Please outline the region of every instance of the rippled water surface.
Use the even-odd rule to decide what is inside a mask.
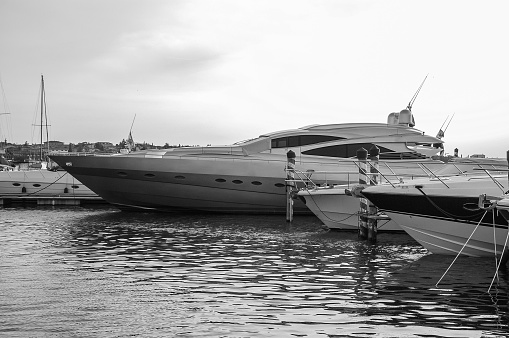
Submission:
[[[436,284],[454,258],[431,255],[405,234],[380,234],[376,246],[358,240],[356,233],[327,232],[314,217],[297,216],[292,224],[287,224],[283,216],[183,215],[123,212],[107,208],[11,208],[0,209],[0,336],[11,337],[390,337],[505,337],[508,331],[508,269],[504,266],[489,293],[487,292],[495,272],[495,259],[459,258],[437,288]]]

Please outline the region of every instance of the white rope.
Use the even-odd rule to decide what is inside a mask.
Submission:
[[[438,288],[438,285],[445,276],[457,259],[464,249],[475,232],[484,218],[484,217],[488,211],[487,209],[484,214],[476,226],[467,240],[464,244],[461,249],[458,253],[453,261],[449,266],[448,268],[439,280],[434,286]]]
[[[497,266],[496,269],[496,271],[489,288],[488,290],[488,294],[489,293],[496,277],[498,277],[498,273],[501,263],[502,265],[504,253],[507,247],[507,245],[509,237],[509,227],[508,225],[508,230],[504,244],[503,248],[501,252],[501,256]]]
[[[493,229],[493,238],[494,250],[495,264],[496,270],[494,278],[497,277],[497,283],[498,281],[498,261],[496,247],[497,247],[496,236],[496,229],[495,216],[495,212],[493,209],[492,215],[493,215],[492,219]],[[492,283],[493,285],[493,279],[489,289],[488,288],[488,292],[491,287]]]

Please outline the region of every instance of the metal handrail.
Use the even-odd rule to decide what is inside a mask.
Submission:
[[[445,187],[450,188],[444,180],[445,178],[460,176],[470,176],[467,172],[462,171],[454,162],[449,164],[458,170],[456,174],[439,175],[428,167],[429,163],[410,161],[418,166],[415,168],[419,168],[423,171],[423,175],[409,174],[397,174],[386,161],[379,161],[378,163],[383,165],[392,173],[386,174],[382,173],[378,168],[376,172],[366,172],[365,174],[369,177],[375,175],[380,175],[382,179],[393,187],[396,187],[390,177],[395,177],[400,183],[404,183],[403,178],[407,177],[416,178],[434,178],[440,181]],[[312,174],[340,174],[347,175],[348,179],[347,178],[348,185],[354,182],[350,180],[350,175],[357,174],[360,172],[356,171],[340,171],[322,170],[309,172],[309,170],[305,172],[297,169],[288,169],[287,167],[286,171],[291,170],[298,175],[298,180],[285,180],[288,182],[302,182],[307,189],[309,183],[315,188],[319,186],[310,178]],[[499,188],[503,190],[503,185],[498,182],[495,177],[491,176],[487,171],[509,172],[509,169],[503,168],[497,168],[493,163],[485,164],[491,166],[491,168],[484,168],[481,163],[477,163],[480,168],[471,168],[474,170],[484,170],[491,178]],[[348,161],[348,163],[355,164],[360,170],[359,161]],[[374,168],[372,161],[366,161],[366,164]],[[369,178],[370,182],[375,182],[370,178]],[[327,177],[325,181],[327,185]]]

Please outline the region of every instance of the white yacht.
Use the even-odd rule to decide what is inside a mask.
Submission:
[[[360,203],[359,198],[351,195],[350,191],[351,185],[339,185],[335,186],[331,186],[307,188],[303,188],[298,191],[297,195],[305,200],[306,205],[322,222],[328,229],[358,231],[359,227],[359,223],[358,216],[360,208]],[[397,223],[390,219],[382,219],[378,221],[377,227],[378,231],[404,231]]]
[[[390,162],[394,171],[408,171],[408,160],[421,161],[443,151],[442,139],[427,135],[414,127],[414,120],[410,110],[406,109],[398,113],[390,113],[387,123],[357,123],[317,125],[265,134],[253,139],[226,146],[188,147],[158,150],[153,149],[122,154],[83,156],[76,154],[49,156],[59,165],[105,200],[121,208],[136,208],[169,211],[194,211],[240,213],[286,213],[286,174],[287,154],[291,149],[295,154],[295,167],[302,171],[314,170],[313,181],[319,184],[344,184],[352,180],[350,175],[343,173],[337,174],[325,173],[332,171],[354,171],[356,167],[353,163],[358,149],[362,147],[369,149],[375,144],[380,150],[380,159]],[[309,213],[308,208],[298,199],[294,206],[294,213]]]
[[[358,173],[351,176],[355,179],[347,185],[323,186],[316,185],[309,179],[307,184],[297,192],[297,196],[305,201],[307,207],[330,229],[345,230],[359,230],[358,218],[360,207],[359,196],[352,195],[351,190],[359,187]],[[507,161],[500,159],[487,159],[475,160],[456,158],[447,163],[429,160],[421,162],[409,161],[405,163],[408,169],[395,173],[388,162],[378,162],[378,168],[382,174],[377,178],[377,182],[383,184],[409,182],[415,179],[434,177],[448,178],[452,176],[479,175],[478,169],[485,168],[490,169],[507,168]],[[378,231],[404,231],[401,227],[391,219],[382,217],[378,222]],[[306,181],[305,173],[297,173],[297,177],[302,177],[302,181]]]
[[[362,190],[362,194],[399,225],[411,236],[432,253],[450,255],[460,253],[471,256],[501,256],[503,252],[507,250],[509,196],[508,186],[506,182],[507,175],[493,175],[464,176],[416,180],[407,183],[394,186],[387,185],[371,186]]]
[[[60,171],[43,169],[25,170],[20,170],[9,168],[4,168],[4,170],[0,170],[0,198],[39,198],[43,197],[76,198],[97,198],[97,195],[84,185],[65,171],[61,170]]]

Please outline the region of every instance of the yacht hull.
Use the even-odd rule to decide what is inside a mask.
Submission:
[[[496,209],[478,209],[479,195],[484,194],[491,196],[502,196],[501,190],[497,187],[488,178],[475,180],[459,179],[455,182],[445,182],[450,187],[445,187],[439,182],[434,182],[429,185],[416,183],[396,188],[378,186],[364,189],[362,193],[382,211],[398,224],[411,236],[433,254],[454,255],[460,252],[469,256],[486,256],[501,255],[508,236],[508,223]]]
[[[507,227],[501,227],[491,224],[484,224],[480,225],[469,223],[462,223],[454,220],[432,219],[426,217],[405,215],[392,213],[388,213],[390,217],[397,221],[404,230],[424,247],[434,254],[455,255],[460,252],[465,255],[477,257],[498,255],[502,254],[508,232]]]
[[[64,171],[34,170],[29,170],[25,171],[0,171],[0,198],[19,197],[97,197],[97,195],[82,183],[68,173]]]
[[[184,158],[141,158],[125,156],[51,156],[54,160],[105,200],[122,208],[131,208],[152,209],[164,211],[195,211],[233,213],[286,213],[285,161],[258,161],[237,159],[233,160],[215,158],[204,159],[196,157]],[[310,213],[301,201],[295,200],[294,213]]]
[[[330,229],[358,231],[359,227],[358,213],[360,209],[360,201],[358,198],[345,194],[345,188],[334,187],[333,188],[315,189],[304,189],[299,191],[298,195],[305,199],[307,207]],[[378,231],[404,231],[401,227],[392,220],[382,220],[378,222]]]

